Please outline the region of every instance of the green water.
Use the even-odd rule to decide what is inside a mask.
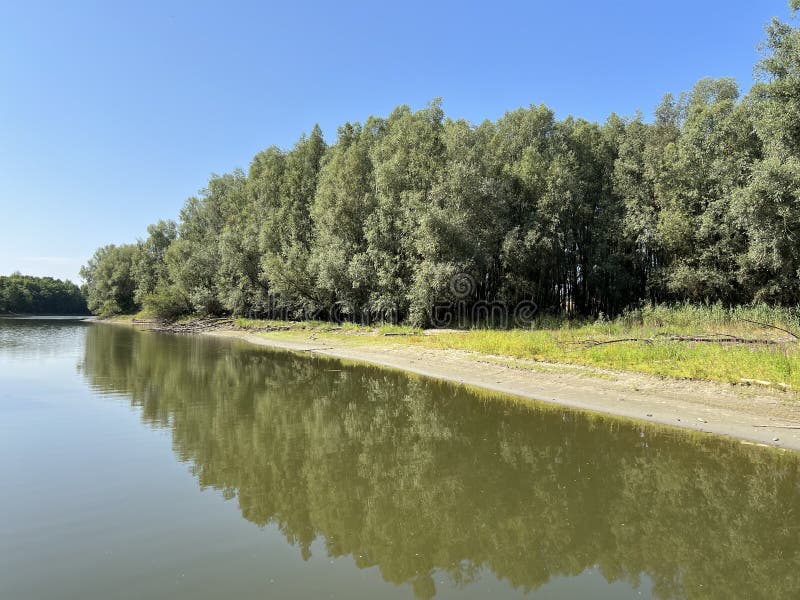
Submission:
[[[448,598],[800,598],[800,475],[797,455],[551,408],[536,407],[400,373],[260,349],[224,340],[140,332],[125,327],[60,320],[1,320],[0,329],[0,597],[5,600],[49,599]]]

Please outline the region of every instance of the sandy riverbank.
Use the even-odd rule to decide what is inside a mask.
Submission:
[[[342,340],[331,339],[317,340],[296,332],[261,334],[237,330],[218,330],[205,333],[213,336],[239,339],[262,346],[368,363],[551,403],[693,430],[734,437],[747,442],[800,450],[800,403],[796,394],[763,388],[655,377],[641,374],[586,367],[517,360],[466,352],[423,348],[376,342],[365,345],[354,345]]]

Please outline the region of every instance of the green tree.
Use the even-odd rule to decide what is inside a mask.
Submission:
[[[177,224],[171,220],[160,220],[155,224],[147,226],[148,236],[144,241],[139,241],[136,259],[133,265],[133,276],[136,282],[136,287],[134,296],[137,303],[142,304],[147,296],[152,293],[159,284],[163,284],[167,279],[165,258],[167,250],[177,237]]]
[[[681,108],[674,100],[671,94],[667,94],[655,112],[656,118],[653,124],[644,124],[640,115],[625,124],[617,137],[618,152],[612,177],[612,184],[624,207],[624,214],[621,233],[630,245],[631,277],[639,298],[657,302],[666,298],[665,271],[669,265],[669,256],[662,243],[658,225],[662,204],[659,193],[666,148],[680,137]]]
[[[228,229],[235,229],[249,207],[248,195],[246,191],[247,178],[242,171],[237,170],[229,174],[211,176],[207,187],[199,197],[191,197],[186,203],[180,213],[179,237],[169,248],[165,254],[168,276],[171,282],[177,289],[176,298],[185,298],[196,313],[207,315],[221,314],[224,310],[226,302],[230,305],[231,288],[236,285],[223,270],[222,241]]]
[[[741,278],[755,299],[790,304],[796,303],[800,298],[800,167],[800,53],[800,31],[788,24],[773,20],[767,31],[767,39],[764,45],[765,54],[758,66],[761,80],[754,85],[747,100],[757,135],[763,147],[763,159],[754,164],[749,182],[736,198],[736,212],[747,232],[747,250],[741,261]],[[797,10],[797,3],[792,1],[792,8]]]
[[[88,313],[87,305],[78,286],[68,280],[64,281],[48,277],[40,277],[28,276],[16,272],[9,276],[0,276],[0,314],[34,314],[57,315],[83,315]]]
[[[85,266],[81,268],[80,273],[85,282],[87,306],[93,313],[103,315],[123,314],[135,312],[139,307],[134,298],[136,286],[133,271],[133,266],[138,257],[139,249],[137,245],[131,244],[117,246],[112,244],[99,248]]]
[[[337,142],[329,149],[319,175],[319,181],[311,211],[311,215],[314,229],[310,265],[320,298],[326,306],[336,306],[338,315],[352,317],[368,307],[370,285],[374,278],[368,258],[365,225],[376,208],[375,176],[369,153],[383,132],[383,122],[372,117],[364,127],[357,123],[348,123],[339,129]]]
[[[262,225],[260,242],[263,276],[269,282],[270,290],[280,306],[294,316],[318,308],[320,300],[309,264],[313,231],[310,211],[315,195],[320,168],[326,148],[321,129],[316,124],[309,136],[303,136],[286,156],[277,201],[273,210],[268,213]]]
[[[744,250],[744,234],[731,208],[731,202],[738,189],[747,182],[750,168],[760,151],[748,114],[737,104],[738,88],[732,79],[704,79],[697,83],[691,93],[687,96],[680,137],[665,148],[658,188],[660,207],[658,230],[661,244],[671,258],[665,274],[666,289],[677,297],[697,301],[721,300],[728,303],[746,300],[737,281],[738,261]]]
[[[437,98],[425,108],[414,114],[407,105],[395,109],[385,123],[385,132],[372,150],[371,156],[375,171],[375,182],[377,194],[375,210],[370,213],[365,224],[368,257],[374,273],[369,302],[371,312],[380,318],[395,319],[409,315],[409,310],[414,293],[414,270],[420,259],[419,248],[419,231],[430,205],[430,192],[441,176],[445,163],[445,149],[442,137],[444,113]],[[416,311],[410,315],[413,322],[424,322],[424,315]]]
[[[207,189],[186,202],[177,224],[158,222],[138,246],[133,264],[135,291],[132,303],[112,290],[125,288],[118,272],[95,257],[87,268],[87,293],[94,310],[119,311],[143,304],[157,314],[175,316],[184,313],[293,317],[308,316],[383,319],[403,319],[418,325],[428,324],[432,308],[443,301],[465,303],[534,301],[544,311],[581,315],[619,312],[642,301],[751,302],[798,303],[800,293],[800,31],[775,19],[768,28],[759,80],[743,101],[733,79],[704,79],[676,99],[668,93],[656,109],[654,122],[611,115],[603,125],[572,117],[560,120],[545,105],[522,108],[478,125],[446,119],[438,98],[418,112],[400,105],[386,119],[374,117],[340,127],[335,145],[328,148],[317,125],[288,152],[273,146],[254,156],[247,175],[240,171],[210,178]],[[25,286],[7,290],[17,304],[30,302]],[[453,286],[458,277],[467,282],[467,290]],[[125,263],[108,257],[109,266]]]

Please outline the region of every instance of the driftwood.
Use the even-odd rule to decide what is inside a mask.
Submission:
[[[742,318],[741,320],[749,323],[754,324],[761,326],[778,330],[788,334],[792,336],[795,340],[800,340],[800,336],[791,331],[787,329],[782,328],[772,324],[764,323],[758,321]]]
[[[659,341],[674,341],[696,343],[724,343],[758,345],[781,345],[800,340],[800,335],[788,329],[772,324],[740,317],[741,321],[789,334],[791,338],[776,339],[772,338],[750,338],[724,333],[701,334],[695,335],[663,335],[646,338],[640,337],[632,337],[607,340],[595,340],[589,339],[572,342],[590,347],[626,342],[634,342],[653,343]]]
[[[800,429],[800,425],[773,425],[765,424],[763,425],[753,425],[753,427],[760,428],[768,428],[789,429]]]
[[[284,326],[244,327],[237,327],[234,319],[230,317],[223,317],[221,318],[208,318],[182,322],[175,322],[151,320],[134,320],[133,323],[141,326],[150,330],[171,333],[199,333],[221,329],[257,332],[266,332],[291,330],[292,326],[288,325]]]
[[[660,341],[671,341],[705,343],[727,343],[761,345],[778,345],[791,342],[793,340],[779,340],[767,338],[746,338],[729,334],[703,334],[705,335],[683,336],[665,336],[645,338],[639,337],[620,338],[609,340],[582,340],[576,343],[584,344],[588,347],[592,347],[625,342],[635,342],[654,343]]]
[[[159,331],[174,333],[198,333],[223,328],[230,328],[233,324],[233,318],[209,318],[207,319],[202,319],[185,322],[155,322],[150,324],[149,329]]]
[[[291,326],[275,326],[253,327],[239,327],[234,325],[230,325],[229,329],[235,329],[240,331],[261,332],[288,331],[294,328]]]

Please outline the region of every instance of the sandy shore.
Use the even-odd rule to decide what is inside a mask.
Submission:
[[[421,348],[392,344],[351,345],[345,340],[315,340],[301,334],[264,336],[242,331],[210,331],[206,335],[240,339],[257,345],[374,364],[436,378],[571,407],[737,438],[746,442],[800,450],[800,403],[796,394],[763,388],[653,377],[647,375],[594,368],[523,361],[464,352]]]

